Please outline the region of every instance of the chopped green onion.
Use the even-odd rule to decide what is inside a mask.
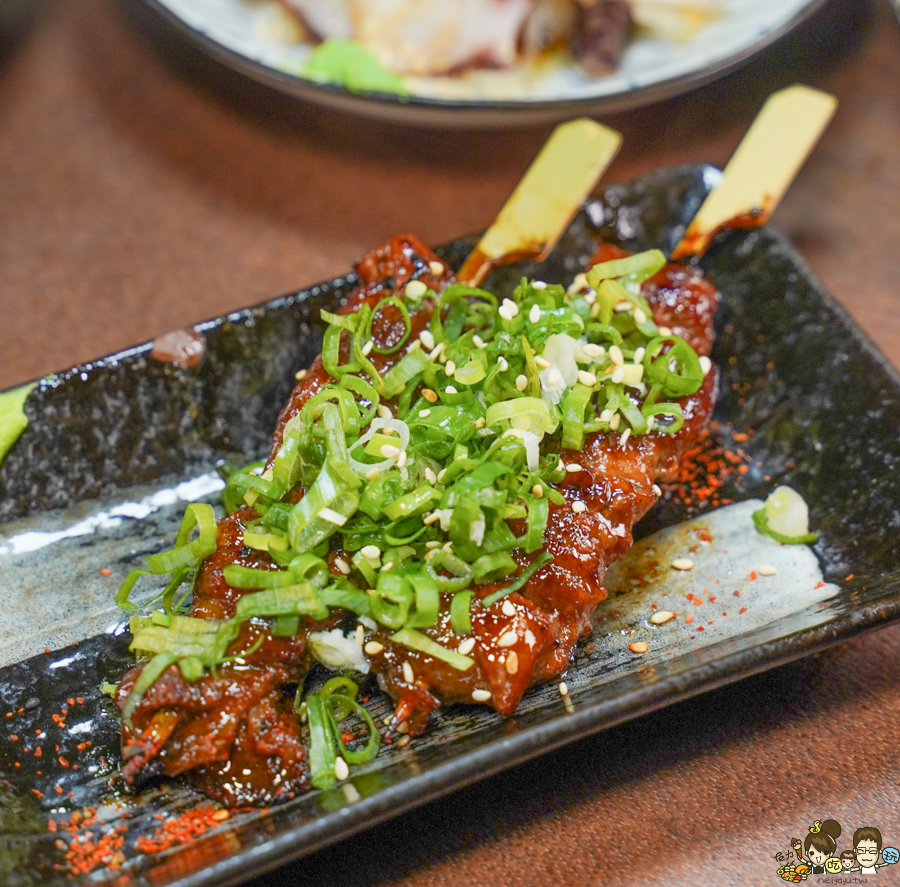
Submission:
[[[462,655],[454,651],[447,649],[420,632],[407,628],[403,628],[392,635],[390,640],[414,650],[424,653],[433,658],[441,660],[457,670],[466,671],[475,664],[471,657]]]
[[[471,601],[474,593],[470,590],[456,593],[452,599],[450,604],[451,626],[456,634],[461,636],[472,633],[472,628],[470,610]]]
[[[544,551],[527,567],[523,570],[521,574],[507,586],[485,597],[481,602],[482,606],[488,607],[497,601],[518,590],[524,586],[539,569],[552,562],[553,557],[549,552]]]

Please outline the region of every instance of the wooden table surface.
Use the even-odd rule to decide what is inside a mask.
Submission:
[[[246,85],[165,42],[147,40],[147,20],[128,1],[60,0],[47,8],[26,41],[3,55],[0,81],[0,389],[348,270],[353,257],[391,234],[409,231],[436,245],[488,224],[550,130],[541,128],[487,135],[391,128],[302,107]],[[868,823],[881,828],[886,844],[900,845],[900,691],[900,625],[816,657],[758,676],[584,740],[360,834],[278,872],[292,883],[359,885],[517,884],[775,883],[775,853],[815,819],[836,818],[849,830]],[[737,73],[684,97],[605,120],[625,133],[625,144],[606,181],[624,181],[658,167],[693,161],[725,162],[767,93],[800,80],[836,93],[840,113],[774,218],[820,278],[896,366],[900,367],[900,295],[891,271],[900,241],[900,31],[886,0],[834,0],[805,25]]]

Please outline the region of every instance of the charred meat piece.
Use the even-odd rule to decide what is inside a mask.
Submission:
[[[511,577],[472,587],[471,633],[457,636],[451,620],[451,594],[442,594],[436,622],[419,630],[430,640],[471,657],[474,663],[464,671],[392,639],[392,631],[379,625],[367,635],[366,654],[381,686],[397,700],[394,725],[407,721],[411,733],[422,732],[433,709],[452,702],[484,702],[504,714],[512,714],[529,685],[556,677],[568,667],[575,643],[590,631],[592,612],[605,599],[604,576],[609,565],[631,546],[633,527],[660,495],[655,483],[671,476],[709,418],[715,401],[716,373],[708,372],[698,391],[679,400],[684,422],[674,434],[651,430],[635,437],[615,431],[587,434],[582,450],[564,450],[558,455],[569,470],[552,488],[563,498],[551,506],[543,544],[553,559],[539,567],[518,590],[486,606],[476,603],[509,584]],[[354,615],[335,607],[325,621],[303,616],[298,632],[289,637],[275,637],[270,619],[254,618],[244,623],[227,653],[235,660],[191,683],[172,664],[143,695],[122,732],[123,773],[131,783],[155,775],[190,774],[199,788],[231,805],[266,802],[304,789],[309,781],[298,724],[284,690],[302,683],[313,662],[308,646],[309,632],[353,625]],[[454,279],[450,270],[415,237],[398,237],[368,253],[357,264],[360,286],[339,311],[346,314],[377,305],[416,281],[439,294]],[[718,292],[695,270],[668,265],[641,287],[655,323],[683,337],[700,356],[710,354]],[[224,570],[232,563],[258,570],[280,570],[267,553],[244,545],[244,528],[259,515],[248,505],[218,523],[217,549],[201,564],[189,615],[202,619],[229,620],[247,589],[230,586]],[[286,426],[331,379],[319,357],[295,389],[277,421],[269,467],[282,446]],[[407,322],[386,307],[372,314],[372,340],[386,347],[405,334]],[[435,303],[425,298],[408,314],[410,341],[414,341],[430,321]],[[332,577],[345,576],[350,557],[334,534],[326,560]],[[143,666],[137,666],[122,679],[115,701],[123,710]],[[369,356],[381,375],[403,358],[403,350],[383,354],[376,348]],[[517,547],[512,555],[523,570],[539,556]],[[596,263],[624,255],[607,247],[593,257]],[[300,502],[306,493],[299,482],[287,495],[287,502]],[[510,527],[517,538],[524,532],[524,521],[512,517]],[[341,361],[347,362],[349,346],[346,334],[340,343]],[[386,399],[381,406],[395,413],[398,402]],[[363,588],[367,587],[358,576],[350,578]]]
[[[632,29],[631,4],[626,0],[579,0],[580,10],[579,19],[571,41],[572,55],[587,75],[597,77],[608,75],[617,69]]]

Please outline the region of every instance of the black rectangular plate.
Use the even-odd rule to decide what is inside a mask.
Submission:
[[[351,778],[352,785],[307,794],[278,808],[239,814],[190,845],[157,855],[135,854],[132,841],[156,827],[155,813],[174,814],[200,801],[187,787],[171,784],[131,799],[111,815],[128,825],[125,848],[129,883],[140,885],[220,885],[238,882],[550,749],[718,686],[798,658],[897,618],[900,613],[900,378],[816,281],[777,230],[769,229],[722,233],[700,264],[723,294],[714,358],[722,371],[722,393],[715,416],[724,428],[756,430],[746,444],[751,469],[727,490],[736,501],[766,494],[777,483],[788,483],[803,493],[821,538],[815,549],[824,577],[841,588],[833,598],[757,629],[668,660],[664,666],[616,676],[580,655],[567,675],[575,710],[565,713],[554,685],[530,691],[514,718],[504,719],[486,710],[454,706],[436,717],[426,737],[405,749],[389,748]],[[162,489],[211,469],[219,457],[264,455],[279,408],[289,395],[295,371],[313,361],[321,340],[320,307],[335,308],[355,287],[352,274],[197,326],[207,339],[207,356],[197,368],[183,370],[150,358],[148,344],[41,381],[26,404],[30,425],[0,467],[0,521],[51,518],[54,509],[77,507],[139,484]],[[117,756],[117,721],[97,689],[101,680],[119,676],[128,665],[127,641],[122,630],[0,669],[0,705],[7,711],[33,705],[0,729],[0,880],[10,883],[72,883],[73,877],[53,867],[64,864],[65,841],[47,831],[47,821],[107,799]],[[584,208],[547,264],[504,268],[489,285],[500,287],[524,274],[565,282],[584,267],[598,236],[631,249],[673,248],[716,177],[711,167],[693,166],[658,173],[626,185],[614,186]],[[73,696],[83,697],[77,723],[90,725],[93,749],[78,753],[73,746],[85,736],[62,727],[50,737],[81,769],[44,770],[5,734],[32,735]],[[686,512],[675,502],[652,511],[641,532],[677,523]],[[438,251],[457,267],[476,239],[466,237]],[[39,590],[43,606],[51,605],[52,588]],[[86,883],[117,877],[100,869]],[[386,699],[374,700],[375,712],[388,711]]]

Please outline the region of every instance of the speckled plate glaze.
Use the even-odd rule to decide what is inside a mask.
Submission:
[[[508,71],[479,72],[459,78],[405,77],[409,95],[355,94],[343,88],[311,81],[300,74],[309,52],[308,44],[278,40],[272,18],[278,4],[244,0],[143,0],[149,6],[209,55],[243,74],[287,94],[344,111],[397,123],[453,128],[499,128],[566,119],[579,114],[620,111],[680,94],[728,73],[787,33],[822,5],[825,0],[722,0],[723,12],[683,42],[665,41],[647,34],[634,38],[627,48],[618,70],[605,78],[589,78],[573,63],[550,65],[539,71],[518,67]]]
[[[611,596],[565,677],[570,693],[562,699],[555,684],[533,689],[510,720],[476,707],[452,706],[436,715],[428,733],[405,748],[389,746],[342,785],[308,793],[278,808],[236,812],[188,844],[157,853],[140,852],[167,820],[209,803],[177,781],[128,796],[117,781],[117,720],[98,686],[119,677],[129,663],[128,640],[111,601],[120,580],[149,553],[168,546],[186,500],[216,498],[215,459],[264,454],[278,410],[291,389],[294,371],[312,361],[321,340],[320,307],[337,305],[355,286],[350,275],[197,326],[208,342],[205,360],[192,370],[156,362],[147,344],[42,381],[25,404],[31,423],[0,468],[0,872],[0,884],[128,883],[146,887],[232,884],[584,735],[800,657],[900,616],[900,378],[816,282],[777,230],[769,229],[721,234],[701,264],[723,293],[714,358],[722,370],[722,394],[715,415],[723,444],[747,452],[746,473],[733,472],[721,493],[738,504],[709,514],[674,497],[659,503],[639,527],[643,538],[610,578]],[[490,286],[513,281],[523,273],[560,281],[569,279],[589,258],[597,235],[632,249],[674,246],[717,175],[710,167],[685,167],[609,189],[581,212],[546,265],[504,268]],[[753,531],[748,516],[775,483],[789,483],[804,494],[821,537],[814,549],[781,547]],[[475,241],[469,237],[442,248],[441,254],[457,265]],[[675,574],[665,564],[689,550],[696,563],[690,574]],[[367,686],[375,721],[391,709],[387,698]],[[649,621],[654,606],[679,612],[679,619],[659,626]],[[118,872],[96,864],[104,849],[122,865]],[[649,643],[645,657],[627,651],[634,639]],[[774,577],[756,574],[762,563],[777,567]]]

